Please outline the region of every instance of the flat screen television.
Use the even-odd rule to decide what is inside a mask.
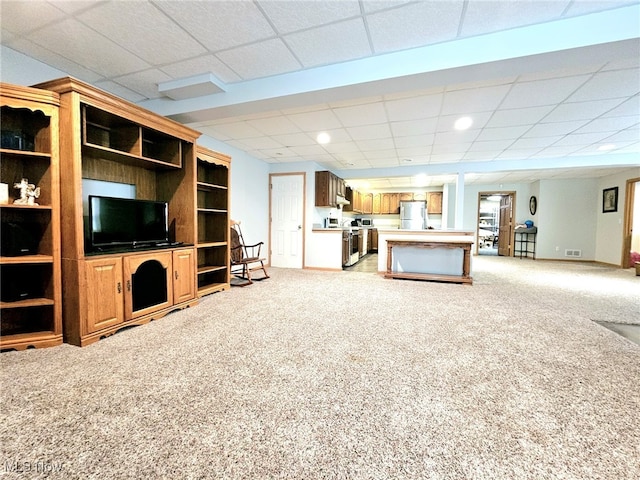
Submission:
[[[98,196],[89,195],[89,246],[93,251],[114,248],[145,246],[152,246],[169,242],[168,217],[168,206],[166,202]]]

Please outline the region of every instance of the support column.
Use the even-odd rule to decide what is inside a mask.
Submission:
[[[464,172],[459,172],[456,181],[456,202],[455,219],[455,223],[454,228],[459,230],[463,228],[464,201]]]

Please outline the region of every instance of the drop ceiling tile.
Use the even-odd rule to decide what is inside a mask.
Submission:
[[[606,137],[607,142],[615,143],[630,142],[637,142],[640,138],[640,126],[636,125],[635,126],[628,128],[617,133],[613,135]]]
[[[515,141],[511,147],[511,149],[517,150],[526,149],[531,149],[536,148],[540,149],[548,147],[552,145],[557,141],[563,137],[561,136],[551,136],[547,137],[525,138],[519,139]]]
[[[467,130],[465,131],[439,132],[435,134],[434,144],[437,145],[446,144],[465,143],[469,143],[473,141],[479,136],[480,130]]]
[[[586,121],[580,120],[581,121],[561,122],[557,122],[541,123],[534,126],[526,132],[523,136],[525,138],[558,136],[568,134],[575,131],[585,125]]]
[[[16,37],[15,41],[11,42],[9,47],[23,54],[31,57],[40,59],[40,61],[48,65],[56,65],[60,71],[88,82],[97,82],[105,77],[94,71],[88,69],[71,59],[63,57],[42,46],[34,43],[24,38]],[[2,44],[7,45],[3,35]]]
[[[507,95],[501,106],[502,109],[529,107],[551,105],[564,101],[568,97],[591,77],[583,74],[579,76],[558,78],[528,82],[518,82]]]
[[[623,99],[609,99],[607,100],[601,100],[570,103],[564,103],[560,105],[544,118],[544,122],[555,122],[581,120],[589,120],[597,117],[609,111],[618,106],[622,103]]]
[[[436,136],[432,134],[428,134],[426,135],[420,135],[397,137],[394,140],[397,149],[405,148],[420,147],[424,147],[432,145]]]
[[[349,0],[313,2],[303,1],[269,1],[259,0],[259,5],[280,34],[285,34],[343,20],[352,17],[360,15],[360,6],[358,0]]]
[[[358,147],[355,143],[351,141],[347,142],[332,142],[331,143],[324,145],[325,150],[333,154],[338,154],[347,153],[358,152],[360,151]]]
[[[244,122],[233,122],[225,124],[217,125],[208,129],[220,134],[230,139],[243,139],[261,136],[261,132]]]
[[[458,163],[461,161],[463,152],[446,152],[438,153],[440,152],[435,152],[430,155],[430,164],[454,163]]]
[[[322,110],[312,111],[304,113],[292,114],[287,117],[304,132],[313,132],[316,134],[322,131],[341,128],[342,126],[340,122],[331,109],[324,109]]]
[[[307,146],[291,146],[290,149],[291,150],[299,155],[311,155],[317,157],[323,155],[327,155],[326,151],[319,145],[309,145]]]
[[[442,103],[443,94],[438,94],[419,96],[387,101],[386,104],[387,113],[390,121],[400,122],[401,121],[424,119],[437,116],[440,112]]]
[[[456,37],[464,2],[460,0],[451,0],[444,2],[426,2],[414,3],[368,15],[366,18],[375,54],[437,43],[452,39]],[[433,18],[437,18],[438,22],[433,22]],[[424,27],[429,24],[429,28]]]
[[[574,132],[576,133],[608,132],[623,130],[634,125],[637,125],[639,120],[639,116],[625,116],[623,117],[605,117],[596,119],[588,123],[579,129]]]
[[[205,46],[209,51],[214,53],[274,37],[275,33],[272,27],[254,2],[244,1],[194,1],[188,2],[188,8],[185,8],[185,3],[172,0],[153,2],[179,25]]]
[[[502,85],[498,86],[445,92],[441,112],[443,115],[462,114],[471,114],[475,112],[482,112],[495,110],[500,104],[511,87],[510,85]]]
[[[158,92],[157,85],[162,82],[170,80],[171,78],[163,72],[157,69],[148,70],[114,78],[113,81],[139,94],[151,99],[163,96]]]
[[[291,158],[299,158],[299,155],[288,147],[284,146],[279,146],[281,147],[271,149],[267,148],[258,150],[259,153],[264,157],[274,158],[278,159]]]
[[[513,147],[501,153],[497,158],[507,160],[526,159],[538,152],[540,149],[539,147],[533,148],[513,148]]]
[[[231,83],[239,81],[240,77],[217,58],[213,55],[206,55],[178,62],[162,66],[160,69],[166,73],[174,79],[184,78],[207,73],[211,73],[218,79],[224,83]]]
[[[119,97],[127,100],[131,102],[136,103],[145,100],[147,97],[124,86],[108,79],[103,81],[96,81],[92,83],[99,88],[109,92]]]
[[[441,115],[438,119],[436,130],[436,132],[459,132],[454,127],[455,122],[463,115]],[[492,112],[476,112],[468,116],[472,118],[473,122],[472,126],[474,130],[480,129],[484,128],[491,117]]]
[[[560,147],[565,146],[577,146],[588,145],[596,143],[609,136],[607,133],[597,132],[599,133],[570,134],[565,136],[561,139],[554,143],[554,146]]]
[[[362,58],[368,56],[372,53],[362,19],[355,19],[288,35],[284,39],[302,65],[307,68]]]
[[[619,70],[602,72],[595,75],[572,95],[569,97],[568,102],[576,102],[605,99],[618,98],[634,95],[640,93],[640,69],[635,68],[633,69]]]
[[[105,2],[96,7],[79,14],[76,18],[91,28],[112,39],[128,51],[138,56],[152,65],[166,64],[202,54],[206,52],[205,48],[188,33],[150,3],[144,2]]]
[[[349,127],[346,129],[352,139],[356,141],[360,140],[381,139],[387,139],[391,140],[391,131],[387,123],[381,123],[381,124],[353,127]]]
[[[70,59],[101,75],[108,77],[123,75],[149,68],[150,65],[107,38],[74,19],[68,19],[47,26],[33,33],[31,37],[34,42],[50,50],[65,52],[65,57]]]
[[[631,4],[628,0],[604,0],[600,1],[594,0],[590,1],[574,2],[570,2],[565,13],[566,16],[573,16],[582,15],[594,12],[603,11],[601,10],[611,9]]]
[[[436,133],[437,117],[432,118],[411,121],[393,122],[390,125],[394,137],[412,136],[419,135],[426,135]]]
[[[356,144],[362,152],[372,155],[374,155],[379,151],[386,150],[390,150],[395,148],[392,138],[374,138],[370,139],[356,140]]]
[[[552,104],[548,106],[533,107],[513,109],[500,109],[495,111],[486,125],[487,128],[491,128],[530,125],[536,123],[545,117],[548,113],[552,111],[554,107]]]
[[[505,139],[503,140],[479,141],[474,141],[469,149],[469,152],[477,152],[498,151],[502,152],[504,150],[514,143],[514,139]]]
[[[603,114],[603,117],[620,116],[626,116],[633,115],[640,116],[640,95],[636,95],[623,102],[619,105],[613,109]]]
[[[551,1],[533,0],[499,1],[470,0],[465,13],[461,31],[461,36],[471,36],[494,31],[504,30],[520,26],[531,25],[560,18],[564,10],[570,2],[566,0],[555,0]]]
[[[292,122],[287,118],[283,116],[273,116],[269,117],[245,121],[246,123],[266,135],[283,135],[300,133],[300,129]]]
[[[466,152],[471,145],[471,143],[467,143],[457,142],[459,143],[437,144],[432,145],[432,154],[436,155],[439,154],[461,154]]]
[[[377,102],[367,104],[333,109],[334,113],[341,122],[343,126],[348,127],[372,124],[380,124],[387,121],[386,111],[382,102]]]
[[[285,147],[278,142],[267,136],[259,136],[261,137],[246,138],[241,141],[250,148],[255,150],[274,149]]]
[[[2,29],[18,35],[24,34],[31,32],[52,22],[60,21],[66,16],[64,12],[57,8],[49,2],[41,1],[5,1],[3,0],[0,5],[1,13],[0,21]]]
[[[396,148],[398,158],[408,158],[415,159],[421,156],[428,156],[431,152],[431,145],[427,145],[425,146],[421,146],[401,148]]]
[[[217,53],[217,55],[220,59],[242,78],[246,80],[258,78],[295,71],[300,68],[299,62],[294,58],[290,51],[280,39],[274,39],[243,46]]]
[[[519,125],[517,126],[508,126],[496,128],[484,128],[477,137],[476,141],[480,142],[491,141],[498,141],[518,138],[524,134],[530,129],[530,125]]]
[[[292,146],[313,145],[318,143],[308,135],[304,133],[295,133],[293,134],[277,135],[273,135],[272,138],[276,141],[283,145],[288,146]]]

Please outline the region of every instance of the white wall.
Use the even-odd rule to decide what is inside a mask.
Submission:
[[[539,229],[537,251],[537,258],[544,259],[573,259],[565,256],[565,250],[582,250],[581,260],[594,260],[596,247],[596,217],[595,212],[597,205],[597,179],[566,179],[562,180],[540,180],[538,204],[538,225]]]
[[[28,86],[62,77],[69,76],[65,72],[58,70],[4,46],[0,45],[0,81],[17,85]]]
[[[629,179],[640,177],[640,168],[635,169],[631,169],[625,173],[599,178],[596,184],[596,203],[594,210],[596,217],[596,247],[595,261],[617,265],[621,265],[624,228],[624,209],[626,198],[626,181]],[[617,212],[602,213],[602,198],[603,190],[618,186],[618,205]]]

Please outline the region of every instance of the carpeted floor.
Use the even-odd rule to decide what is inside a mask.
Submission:
[[[384,279],[373,273],[270,269],[271,279],[205,297],[199,305],[141,327],[125,330],[86,348],[64,346],[0,354],[2,384],[0,427],[0,478],[121,479],[159,478],[290,479],[636,479],[640,477],[640,346],[595,322],[640,324],[640,279],[633,272],[590,264],[473,257],[474,286]]]

